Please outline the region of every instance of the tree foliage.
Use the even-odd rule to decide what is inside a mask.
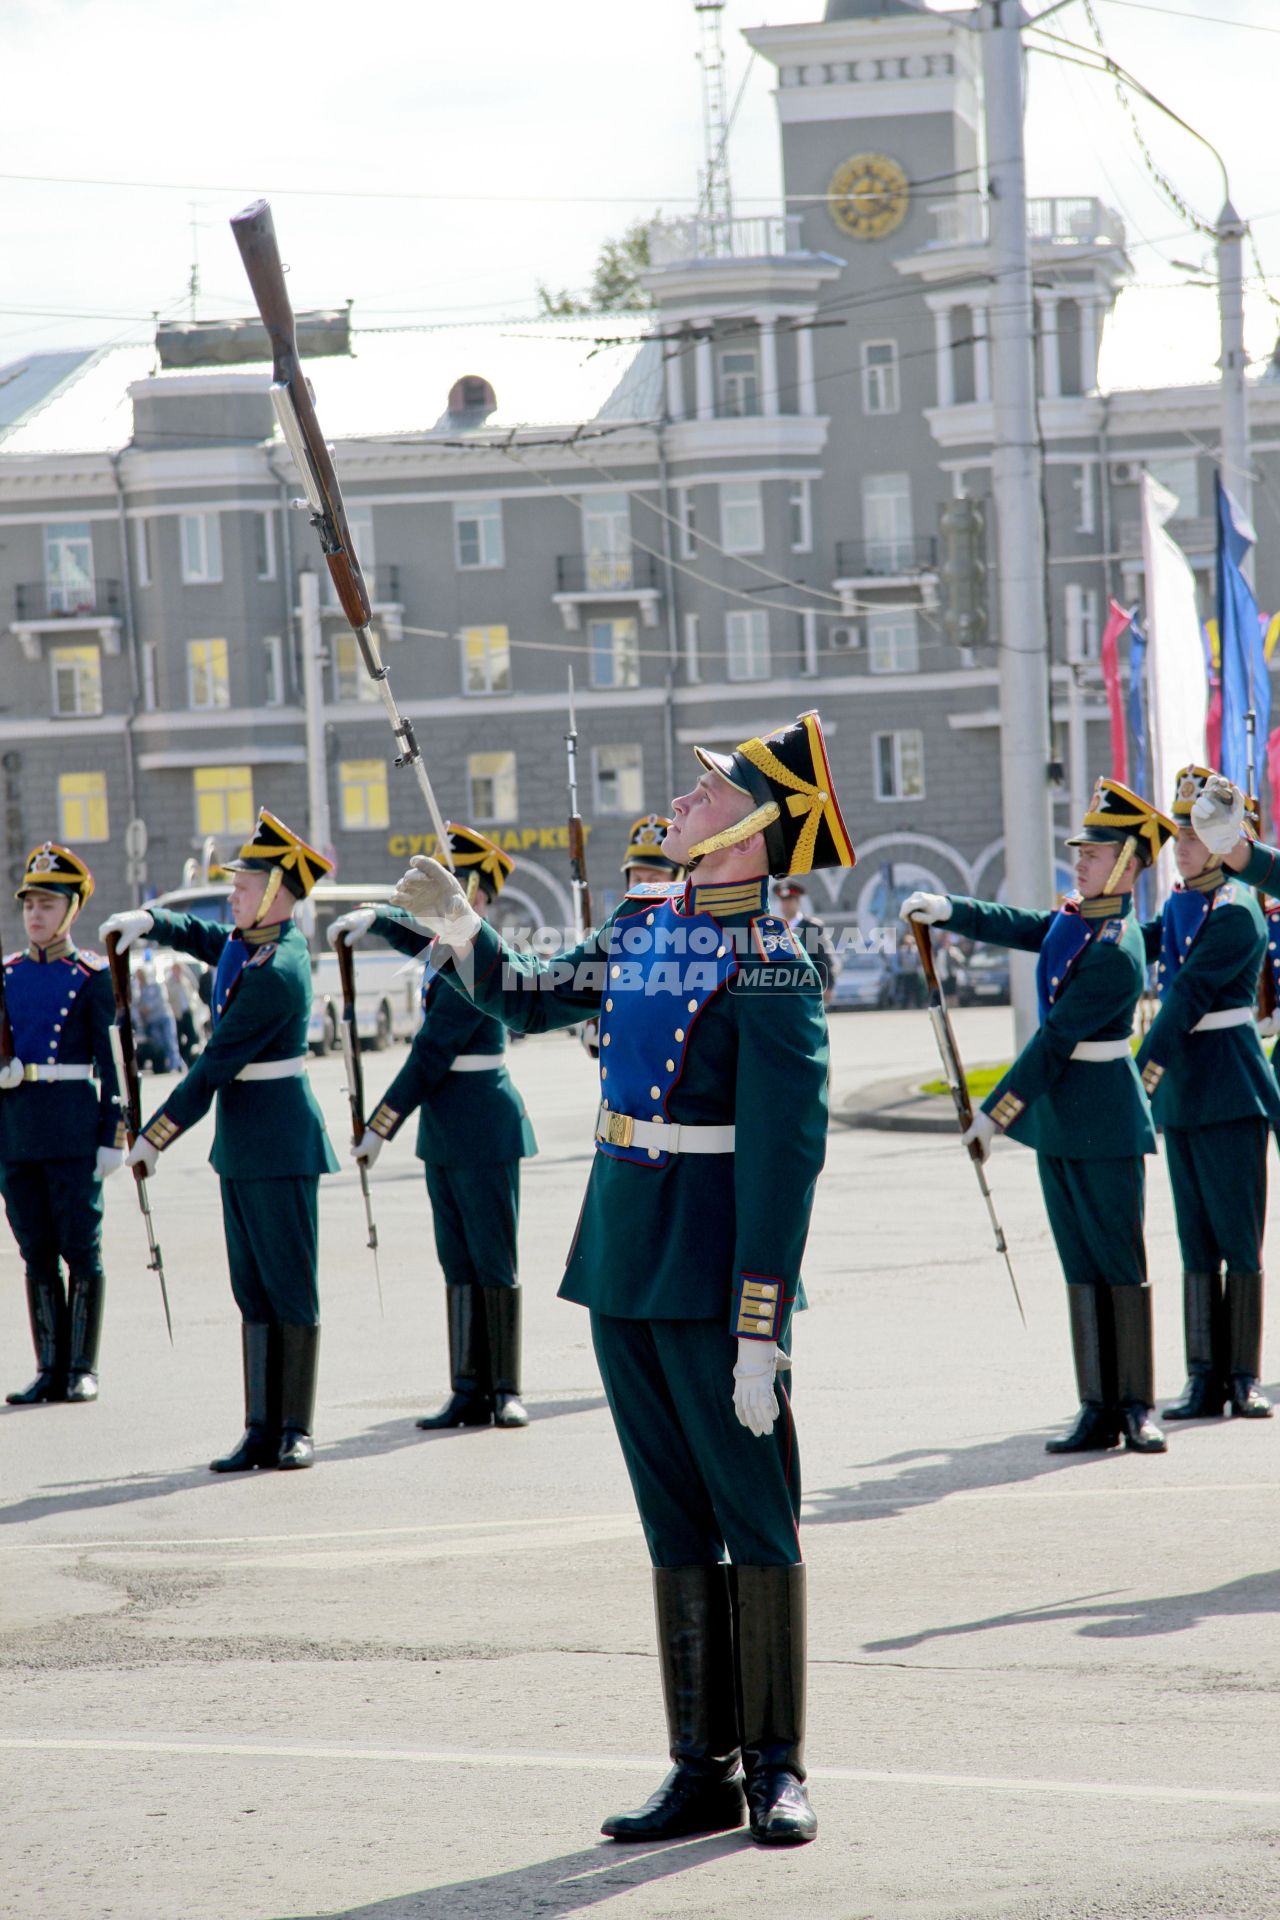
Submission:
[[[536,285],[540,314],[547,317],[566,317],[604,311],[643,311],[652,307],[652,298],[640,282],[639,275],[650,263],[648,217],[634,221],[620,236],[604,240],[599,253],[589,287],[585,294],[579,296],[567,289],[553,290],[541,281]]]

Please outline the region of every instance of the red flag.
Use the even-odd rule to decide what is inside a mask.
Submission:
[[[1211,689],[1209,705],[1206,714],[1206,751],[1207,763],[1214,768],[1220,765],[1223,718],[1223,700],[1220,680],[1215,674],[1211,679]]]
[[[1110,716],[1111,749],[1110,766],[1111,776],[1123,783],[1127,783],[1127,740],[1119,672],[1118,639],[1130,624],[1133,612],[1124,610],[1113,599],[1109,606],[1108,620],[1101,641],[1101,663]]]
[[[1280,727],[1272,730],[1269,736],[1266,749],[1267,770],[1271,799],[1271,818],[1273,823],[1280,819]]]

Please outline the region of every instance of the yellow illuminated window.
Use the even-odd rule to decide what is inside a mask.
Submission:
[[[336,634],[333,654],[334,696],[336,701],[377,701],[380,697],[377,683],[372,680],[365,666],[354,634],[347,632]]]
[[[242,835],[246,840],[253,832],[254,818],[251,769],[246,766],[213,766],[194,769],[196,829],[201,836],[223,834]]]
[[[515,820],[517,810],[516,754],[508,751],[471,754],[468,758],[468,778],[471,816],[476,822],[486,823]]]
[[[58,812],[60,838],[66,842],[105,842],[109,839],[107,784],[105,772],[69,772],[58,775]]]
[[[506,625],[467,628],[462,629],[464,656],[464,691],[469,694],[506,693],[511,689],[509,635]]]
[[[91,645],[55,646],[50,651],[53,692],[53,713],[57,716],[96,715],[102,712],[101,660],[97,646]]]
[[[388,792],[386,763],[378,759],[340,761],[340,785],[342,825],[344,829],[385,829],[389,824]]]
[[[188,706],[194,709],[227,708],[230,704],[227,640],[223,639],[190,640],[187,646],[188,668]]]

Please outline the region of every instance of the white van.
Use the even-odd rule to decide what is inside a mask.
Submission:
[[[363,904],[388,903],[394,888],[386,883],[365,886],[320,882],[309,897],[294,908],[294,921],[306,935],[311,955],[313,994],[308,1040],[313,1052],[327,1052],[340,1043],[341,995],[337,960],[326,939],[329,922]],[[361,1041],[372,1048],[383,1049],[394,1039],[411,1040],[421,1020],[421,961],[408,959],[374,939],[356,948],[356,1025]],[[145,904],[160,910],[189,914],[215,922],[228,922],[229,882],[209,880],[171,889]]]

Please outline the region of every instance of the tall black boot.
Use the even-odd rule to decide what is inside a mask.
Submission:
[[[493,1423],[496,1427],[521,1428],[528,1425],[528,1415],[520,1397],[521,1347],[521,1291],[518,1286],[481,1288],[486,1325],[489,1360],[489,1383],[493,1397]]]
[[[280,1381],[280,1441],[278,1465],[282,1470],[310,1468],[314,1462],[313,1428],[320,1336],[320,1327],[282,1323],[280,1330],[281,1352]]]
[[[714,1565],[652,1571],[659,1656],[671,1755],[674,1765],[656,1792],[638,1809],[606,1819],[601,1833],[621,1841],[649,1841],[730,1830],[742,1826],[745,1810],[741,1776],[735,1690],[732,1613],[726,1567]]]
[[[26,1284],[30,1323],[38,1370],[36,1377],[26,1388],[9,1393],[6,1398],[11,1405],[31,1405],[43,1402],[63,1402],[66,1397],[68,1338],[67,1304],[59,1266],[55,1259],[51,1272],[37,1272],[27,1269]]]
[[[739,1716],[751,1837],[768,1845],[800,1844],[816,1838],[817,1822],[805,1792],[804,1742],[806,1673],[806,1568],[800,1564],[787,1566],[738,1566],[732,1570],[736,1603]]]
[[[421,1418],[415,1424],[424,1430],[490,1425],[493,1414],[493,1399],[489,1390],[488,1347],[484,1310],[478,1297],[482,1290],[472,1285],[446,1285],[452,1394],[438,1414]]]
[[[1188,1270],[1183,1273],[1183,1317],[1188,1379],[1182,1400],[1165,1409],[1166,1420],[1221,1418],[1229,1394],[1224,1378],[1225,1352],[1223,1288],[1220,1271]]]
[[[69,1336],[69,1358],[66,1398],[68,1402],[90,1402],[98,1397],[98,1359],[104,1303],[105,1279],[100,1265],[95,1268],[69,1268],[68,1284]]]
[[[258,1468],[271,1468],[277,1464],[277,1446],[273,1408],[277,1372],[278,1329],[265,1323],[242,1322],[242,1354],[245,1402],[245,1433],[232,1453],[209,1462],[214,1472],[240,1472]]]
[[[1053,1454],[1107,1450],[1119,1444],[1119,1423],[1111,1383],[1114,1367],[1114,1338],[1108,1297],[1114,1290],[1087,1284],[1068,1284],[1067,1293],[1073,1354],[1081,1406],[1075,1425],[1067,1435],[1046,1442],[1046,1451]]]
[[[1154,1402],[1152,1308],[1152,1293],[1149,1285],[1123,1285],[1110,1289],[1115,1328],[1116,1354],[1116,1394],[1125,1448],[1146,1453],[1165,1453],[1167,1439],[1151,1418]]]
[[[1263,1272],[1227,1269],[1225,1287],[1225,1314],[1227,1326],[1227,1364],[1230,1400],[1233,1417],[1270,1418],[1272,1413],[1271,1403],[1257,1388],[1260,1371],[1263,1312]]]

